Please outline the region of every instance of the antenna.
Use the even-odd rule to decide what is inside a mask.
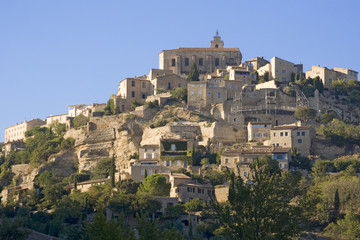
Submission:
[[[219,36],[219,33],[217,29],[216,32],[216,36]]]

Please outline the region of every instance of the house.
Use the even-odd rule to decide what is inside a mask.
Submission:
[[[187,87],[187,81],[185,78],[178,76],[180,75],[175,74],[170,70],[151,69],[151,70],[147,77],[151,84],[151,95],[155,95],[162,92],[162,91],[166,91],[181,87]]]
[[[289,166],[289,161],[291,161],[291,148],[287,148],[270,146],[254,146],[251,148],[246,148],[227,150],[222,153],[221,158],[221,168],[227,168],[234,169],[235,173],[240,175],[242,177],[246,178],[249,176],[250,168],[250,164],[256,159],[261,156],[268,156],[278,161],[280,169],[284,170],[288,170]]]
[[[25,142],[22,140],[18,140],[14,141],[5,143],[3,147],[3,151],[5,155],[5,156],[12,150],[17,151],[26,149],[25,148]]]
[[[174,73],[178,75],[185,76],[190,72],[191,66],[195,63],[197,67],[199,74],[203,75],[208,74],[213,72],[217,69],[226,69],[227,66],[238,66],[241,62],[242,58],[242,54],[238,48],[224,48],[224,43],[219,36],[217,32],[210,44],[210,48],[181,48],[169,50],[163,50],[159,55],[159,69],[170,70]]]
[[[289,82],[291,79],[291,74],[294,73],[301,74],[303,71],[303,65],[301,64],[295,64],[277,57],[273,57],[270,61],[271,68],[270,75],[270,80],[274,80],[276,79],[281,82]]]
[[[55,122],[63,124],[67,124],[68,122],[71,118],[68,114],[61,114],[59,115],[52,115],[46,118],[46,125],[48,126]]]
[[[314,78],[319,77],[321,80],[325,88],[331,88],[331,85],[332,81],[339,79],[349,79],[358,80],[358,72],[355,71],[347,68],[346,69],[337,67],[332,68],[334,69],[329,69],[325,67],[320,67],[319,65],[315,66],[313,65],[311,70],[306,71],[305,76],[306,74],[306,78]]]
[[[104,178],[100,179],[96,179],[80,182],[79,181],[76,185],[76,189],[80,190],[80,192],[87,192],[90,188],[91,187],[95,185],[101,185],[105,183],[110,180],[107,178]],[[74,184],[71,184],[67,187],[71,190],[74,189]]]
[[[265,60],[263,56],[259,57],[255,57],[251,59],[246,61],[245,63],[250,66],[252,66],[254,70],[258,70],[260,68],[270,63],[269,61]]]
[[[272,124],[271,122],[249,122],[247,126],[248,137],[248,141],[264,142],[265,140],[269,140],[270,138],[270,131]]]
[[[206,182],[202,183],[194,182],[191,177],[181,173],[163,173],[162,175],[167,179],[165,180],[171,184],[170,197],[176,197],[181,202],[187,202],[195,198],[200,199],[206,202],[210,202],[214,197],[214,187],[210,184]]]
[[[284,125],[279,125],[281,126],[276,126],[271,128],[270,133],[270,140],[266,144],[272,146],[288,148],[296,148],[298,152],[303,156],[309,156],[311,148],[311,142],[314,137],[315,133],[313,129],[309,126]]]
[[[29,121],[25,121],[22,123],[11,126],[5,129],[5,143],[11,142],[19,140],[25,140],[25,132],[32,129],[32,128],[37,126],[41,126],[45,124],[45,121],[42,120],[37,118],[38,119],[33,119]]]
[[[193,199],[198,199],[202,200],[207,203],[210,203],[214,198],[215,200],[215,192],[214,188],[211,184],[207,183],[188,182],[177,186],[174,196],[178,197],[179,201],[182,202],[187,202]]]
[[[100,103],[102,104],[96,103],[95,103],[88,105],[82,104],[72,105],[68,107],[68,117],[74,118],[80,115],[84,115],[85,117],[89,117],[94,115],[97,112],[101,112],[105,110],[106,104]]]
[[[253,85],[257,83],[256,75],[255,74],[252,67],[243,63],[238,66],[229,66],[228,65],[227,70],[229,73],[229,80],[241,81],[242,85],[242,86],[247,85]]]
[[[188,165],[192,165],[192,152],[193,144],[184,139],[161,138],[160,141],[160,165],[161,165],[171,170],[175,170],[181,168],[187,168]]]

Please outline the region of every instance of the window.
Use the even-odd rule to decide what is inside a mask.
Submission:
[[[267,133],[263,133],[263,137],[267,137]]]
[[[201,190],[203,189],[198,188],[198,193],[201,193]]]
[[[131,91],[131,97],[134,98],[135,96],[135,91]]]
[[[167,167],[170,166],[171,166],[171,162],[170,161],[166,161],[165,164]]]
[[[235,89],[238,89],[238,87],[239,86],[235,85]]]
[[[283,136],[283,132],[280,132],[280,136]]]
[[[122,106],[122,112],[126,111],[125,110],[125,106],[123,104]]]
[[[144,176],[145,174],[145,169],[141,169],[141,176]]]
[[[285,136],[288,136],[288,132],[285,132]]]
[[[199,58],[199,66],[202,66],[203,64],[203,58]]]
[[[259,133],[255,133],[255,137],[261,137],[261,134]]]
[[[142,93],[142,99],[146,99],[146,94],[144,93]]]
[[[286,74],[286,70],[282,70],[282,74]]]
[[[228,87],[230,90],[231,88],[231,84],[229,82]]]
[[[135,87],[135,81],[131,81],[131,86],[134,87]]]
[[[219,58],[215,58],[215,66],[219,66]]]
[[[175,66],[176,61],[175,61],[174,57],[171,61],[171,66]]]
[[[178,87],[181,87],[181,83],[178,83]]]
[[[185,66],[189,66],[189,58],[185,58]]]
[[[247,172],[244,172],[244,176],[246,177],[247,176]]]
[[[217,95],[218,99],[222,98],[221,97],[221,92],[218,92]]]
[[[153,174],[153,170],[151,168],[150,170],[149,168],[148,173],[149,176]]]
[[[211,95],[211,92],[208,92],[208,95]]]
[[[191,95],[194,95],[194,91],[191,91]]]
[[[175,151],[176,149],[176,145],[175,144],[171,144],[171,151]]]
[[[243,162],[244,160],[244,163],[246,163],[248,162],[248,158],[244,158]]]
[[[142,82],[142,88],[146,88],[146,82]]]
[[[229,163],[229,159],[227,157],[225,160],[226,165],[227,164]]]
[[[276,146],[279,146],[279,143],[277,143]]]
[[[300,132],[297,132],[297,136],[300,136]]]
[[[302,143],[302,139],[298,139],[298,143]]]
[[[234,162],[235,164],[238,163],[238,158],[234,158]]]
[[[305,132],[303,130],[302,135],[303,136],[305,136]]]
[[[171,84],[172,83],[168,82],[168,89],[171,89]]]

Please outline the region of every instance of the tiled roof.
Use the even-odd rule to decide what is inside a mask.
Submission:
[[[286,126],[275,126],[270,129],[273,130],[305,130],[310,129],[310,126],[298,126],[292,125],[288,125]]]

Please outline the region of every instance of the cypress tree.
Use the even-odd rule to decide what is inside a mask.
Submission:
[[[188,82],[195,81],[200,81],[199,76],[199,75],[196,64],[194,62],[191,67],[191,69],[188,76],[187,77]]]

